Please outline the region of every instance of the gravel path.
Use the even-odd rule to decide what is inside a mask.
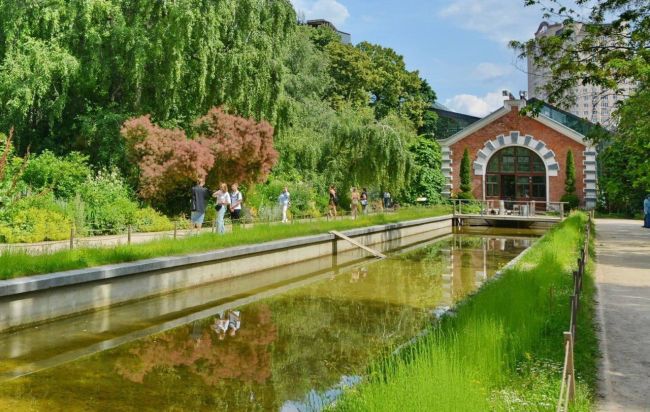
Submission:
[[[597,237],[597,264],[596,277],[598,288],[598,310],[600,329],[600,345],[603,356],[601,361],[599,390],[601,396],[599,410],[606,411],[650,411],[650,229],[642,229],[642,222],[634,220],[606,219],[596,219]]]

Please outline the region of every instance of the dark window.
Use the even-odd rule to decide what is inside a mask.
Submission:
[[[487,165],[485,183],[486,197],[516,200],[546,200],[546,167],[543,161],[538,155],[528,148],[515,146],[502,149],[493,155]]]
[[[486,176],[486,195],[489,196],[500,196],[500,191],[499,176],[497,175],[490,175]]]

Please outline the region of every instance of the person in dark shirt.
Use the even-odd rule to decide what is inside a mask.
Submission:
[[[200,179],[192,189],[191,196],[191,220],[193,228],[197,229],[201,229],[205,216],[206,203],[210,196],[210,190],[204,187],[205,179]]]

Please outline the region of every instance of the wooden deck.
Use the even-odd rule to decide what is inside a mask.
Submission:
[[[532,215],[530,216],[512,215],[490,215],[477,213],[475,214],[455,214],[454,217],[457,221],[457,225],[467,225],[471,226],[476,225],[505,226],[519,226],[523,227],[538,226],[542,226],[546,227],[551,226],[562,221],[561,216]]]

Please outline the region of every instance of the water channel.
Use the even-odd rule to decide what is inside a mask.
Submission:
[[[414,337],[432,321],[442,308],[451,306],[478,287],[508,262],[532,244],[540,232],[510,229],[481,229],[472,233],[461,232],[425,241],[409,248],[390,251],[388,260],[353,259],[340,266],[309,271],[309,262],[296,275],[282,277],[283,270],[252,275],[178,293],[50,323],[11,333],[0,334],[0,410],[37,410],[60,411],[199,410],[222,411],[257,410],[306,411],[318,410],[338,395],[344,387],[358,383],[368,363]]]

